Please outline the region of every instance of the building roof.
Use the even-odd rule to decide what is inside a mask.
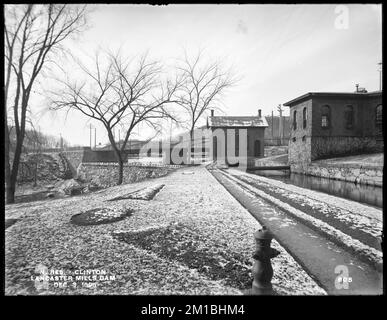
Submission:
[[[211,127],[268,127],[268,123],[264,117],[252,116],[211,116],[213,117],[208,117],[208,126]]]
[[[344,97],[348,98],[348,97],[352,98],[357,97],[368,97],[377,96],[382,94],[382,91],[374,91],[372,92],[310,92],[300,96],[283,104],[284,106],[288,106],[290,107],[303,101],[309,99],[313,97]]]

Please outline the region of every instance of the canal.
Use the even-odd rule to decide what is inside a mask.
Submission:
[[[278,180],[290,184],[304,188],[318,191],[344,198],[369,205],[379,208],[383,208],[383,197],[382,188],[366,185],[361,185],[350,182],[329,179],[293,173],[290,174],[279,171],[256,171],[255,174]]]

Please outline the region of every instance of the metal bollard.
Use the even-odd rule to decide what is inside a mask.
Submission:
[[[264,227],[253,234],[256,242],[256,250],[253,256],[255,260],[252,271],[254,279],[252,284],[252,288],[245,293],[251,295],[272,295],[274,294],[271,282],[273,275],[273,269],[271,263],[271,259],[275,257],[280,253],[278,250],[271,248],[271,242],[273,238],[272,234]]]

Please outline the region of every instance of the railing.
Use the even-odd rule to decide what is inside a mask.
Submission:
[[[264,145],[267,146],[287,146],[290,138],[278,138],[266,139],[265,137],[264,141]]]

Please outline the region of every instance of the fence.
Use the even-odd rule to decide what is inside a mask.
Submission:
[[[283,145],[287,146],[289,142],[289,138],[273,138],[271,139],[264,139],[264,145],[267,146],[279,146]]]

